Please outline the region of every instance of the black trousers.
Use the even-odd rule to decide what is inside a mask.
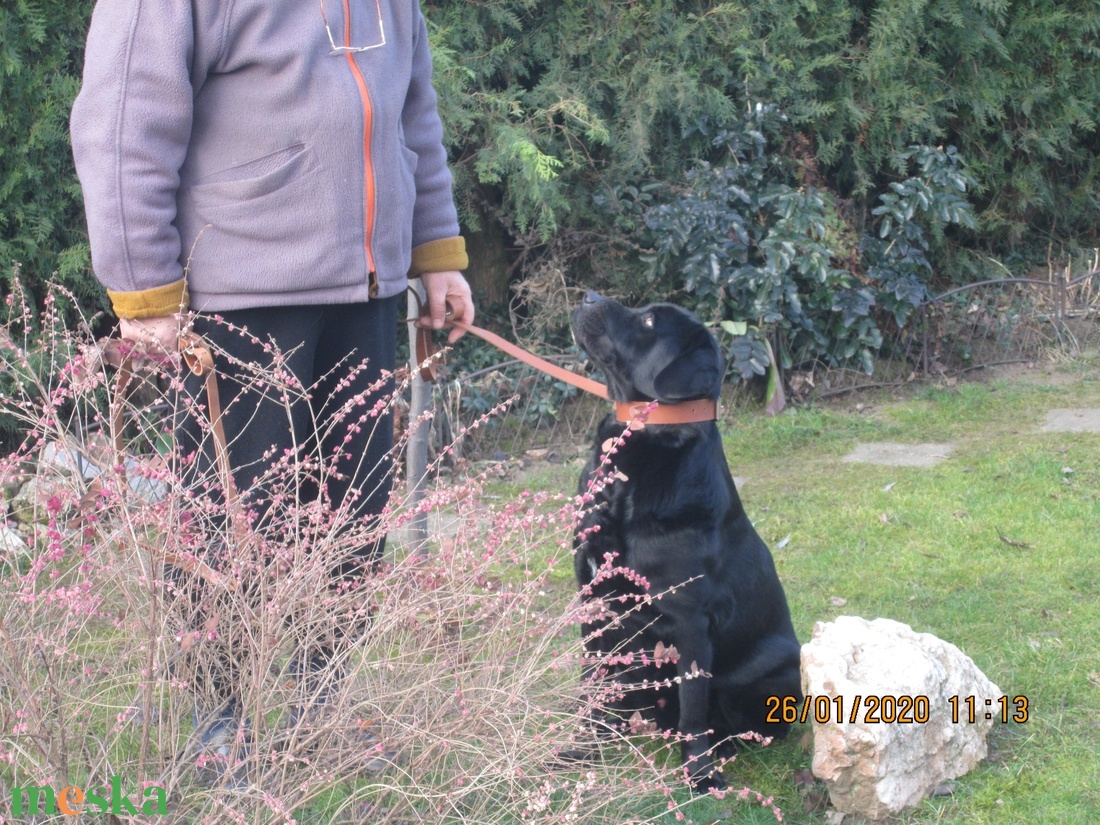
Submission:
[[[376,564],[384,551],[385,535],[366,529],[382,512],[392,489],[393,441],[392,397],[399,309],[404,303],[401,296],[358,304],[250,309],[196,317],[195,331],[213,346],[229,457],[241,510],[247,512],[252,528],[270,544],[279,542],[280,531],[288,529],[287,509],[322,498],[326,512],[340,512],[337,522],[350,536],[371,537],[351,549],[332,570],[332,584],[353,580]],[[219,490],[213,440],[195,405],[206,405],[203,379],[189,375],[183,384],[187,399],[175,424],[182,479],[197,499],[207,502],[206,523],[226,515],[218,512]],[[227,648],[217,653],[210,644],[189,667],[199,692],[220,703],[234,703],[242,655],[226,637]],[[184,625],[202,628],[213,612],[226,613],[211,585],[190,576],[183,602],[192,604]],[[333,641],[366,628],[331,628],[327,639],[301,639],[299,648],[326,656]],[[210,565],[220,569],[233,561],[233,547],[207,548]],[[205,534],[219,535],[217,524]],[[229,535],[222,521],[220,535]]]
[[[259,527],[280,515],[272,512],[272,487],[286,486],[290,479],[277,477],[297,458],[305,476],[296,480],[296,496],[307,501],[321,495],[334,511],[346,505],[351,519],[376,517],[384,507],[391,491],[393,429],[391,406],[371,416],[375,404],[393,394],[393,380],[383,378],[394,371],[399,297],[346,305],[262,308],[224,312],[215,317],[198,316],[194,330],[213,345],[229,456],[240,498]],[[185,478],[213,478],[214,444],[195,415],[183,413],[176,429],[181,455],[195,455]],[[186,394],[204,405],[202,378],[188,376]],[[360,549],[363,560],[378,558],[382,545]],[[322,461],[324,475],[309,470]],[[279,386],[290,383],[289,393]],[[274,381],[264,379],[275,371]]]

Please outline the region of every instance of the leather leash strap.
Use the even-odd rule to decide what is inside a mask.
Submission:
[[[236,513],[238,496],[228,453],[227,440],[222,419],[222,411],[213,356],[209,346],[203,339],[189,332],[180,337],[179,350],[183,362],[194,375],[204,379],[204,387],[207,399],[207,414],[209,418],[213,437],[216,462],[225,493],[230,513]]]
[[[448,324],[463,330],[478,337],[516,359],[545,373],[559,380],[577,387],[584,391],[604,399],[608,399],[607,387],[595,381],[579,375],[538,357],[490,331],[464,322],[448,319]],[[424,378],[424,363],[435,357],[439,350],[432,341],[430,329],[419,329],[417,337],[418,349],[417,355],[418,361],[421,365],[421,374]]]
[[[718,414],[717,402],[711,399],[700,399],[676,404],[667,404],[647,402],[615,402],[616,419],[624,424],[637,420],[648,407],[649,413],[645,417],[645,424],[674,424],[697,423],[717,420]],[[610,399],[605,385],[574,373],[539,357],[489,331],[474,325],[448,318],[447,323],[478,337],[516,359],[563,382],[604,399]],[[428,382],[434,381],[436,356],[440,350],[433,342],[430,329],[419,328],[416,337],[416,355],[422,378]],[[420,305],[421,318],[425,316],[424,307]]]
[[[231,520],[236,520],[238,495],[232,474],[222,416],[221,404],[213,358],[209,345],[200,337],[191,333],[184,333],[179,340],[179,353],[184,364],[196,376],[203,377],[207,403],[207,413],[210,420],[215,452],[215,458],[225,494],[227,507]],[[111,436],[116,456],[116,466],[124,466],[125,450],[123,434],[125,401],[133,373],[133,357],[141,353],[131,350],[121,355],[117,370],[116,385],[110,407]],[[225,580],[223,576],[201,560],[171,551],[164,551],[163,561],[191,573],[196,573],[210,583],[231,590],[235,590],[235,583]]]

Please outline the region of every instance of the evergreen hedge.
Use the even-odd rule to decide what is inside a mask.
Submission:
[[[873,286],[880,263],[867,239],[881,236],[885,204],[914,176],[913,153],[949,148],[972,184],[967,190],[975,221],[944,221],[926,209],[916,216],[923,279],[967,276],[967,261],[994,254],[1022,267],[1035,257],[1096,245],[1100,214],[1096,158],[1100,150],[1100,6],[1093,0],[641,0],[629,3],[570,0],[430,0],[424,3],[436,57],[436,77],[465,228],[494,237],[510,278],[554,266],[577,282],[637,298],[653,288],[643,274],[664,242],[646,209],[675,209],[698,183],[700,163],[719,170],[741,161],[714,134],[749,129],[760,105],[778,113],[767,129],[759,186],[786,186],[808,204],[807,225],[823,227],[812,252],[828,274],[820,288],[846,294]],[[90,273],[79,197],[67,140],[68,111],[77,90],[90,2],[10,0],[0,8],[0,272],[10,280],[14,261],[36,295],[49,278],[59,279],[92,307],[104,305]],[[659,287],[691,302],[694,292],[669,258]],[[844,317],[822,318],[820,330],[845,330]],[[769,221],[766,210],[741,215],[748,223]],[[803,276],[796,261],[788,271],[792,282]],[[759,203],[764,189],[746,195]]]
[[[548,2],[544,0],[486,0],[477,4],[437,0],[426,5],[438,47],[450,139],[470,214],[500,220],[520,247],[559,257],[582,253],[594,272],[608,273],[609,259],[592,255],[592,245],[608,234],[607,216],[593,207],[597,197],[625,184],[677,180],[699,160],[715,160],[700,124],[742,122],[757,104],[779,106],[788,124],[771,152],[790,161],[789,180],[827,189],[847,208],[845,219],[857,236],[869,228],[879,196],[910,174],[904,156],[912,145],[955,146],[977,184],[971,195],[978,217],[973,231],[951,237],[957,246],[1007,257],[1095,244],[1100,214],[1096,159],[1100,145],[1100,5],[1090,0],[745,0],[727,3],[662,0],[634,3]]]
[[[0,280],[6,294],[17,274],[33,297],[41,299],[50,280],[60,282],[79,298],[83,307],[94,310],[105,306],[105,297],[90,274],[88,250],[80,191],[73,167],[68,124],[72,102],[79,89],[84,43],[92,4],[65,0],[7,0],[0,8]]]

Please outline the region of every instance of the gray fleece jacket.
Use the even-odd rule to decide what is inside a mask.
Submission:
[[[147,317],[176,311],[188,292],[193,309],[211,311],[263,306],[351,302],[400,293],[409,274],[465,268],[466,258],[457,220],[434,91],[426,25],[415,0],[309,0],[100,0],[93,12],[82,87],[71,114],[72,144],[84,195],[94,269],[123,317]],[[333,53],[324,19],[336,44],[368,49]]]

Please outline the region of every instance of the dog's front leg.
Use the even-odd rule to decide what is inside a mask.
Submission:
[[[681,743],[681,759],[694,791],[704,793],[712,789],[723,789],[727,785],[711,757],[708,721],[710,701],[710,683],[713,658],[713,647],[707,636],[707,627],[683,627],[676,643],[679,655],[677,667],[680,714],[677,731],[684,737]]]

